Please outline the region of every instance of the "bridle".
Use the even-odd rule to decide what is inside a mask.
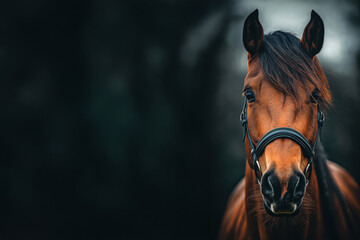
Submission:
[[[309,183],[311,172],[312,167],[313,159],[315,155],[315,148],[318,140],[322,141],[321,136],[321,130],[325,119],[318,103],[317,105],[318,115],[318,120],[316,137],[313,145],[299,132],[296,130],[291,128],[283,127],[273,129],[266,133],[260,140],[256,147],[252,140],[249,129],[248,125],[247,114],[247,100],[245,96],[243,108],[240,116],[240,120],[242,124],[244,132],[243,133],[243,142],[246,135],[251,149],[252,162],[252,166],[249,164],[252,169],[253,167],[256,177],[259,184],[262,176],[261,170],[259,162],[259,157],[264,153],[266,146],[276,139],[283,138],[287,138],[292,140],[298,144],[301,148],[304,154],[308,159],[307,165],[304,171],[304,174],[307,180],[306,185]]]

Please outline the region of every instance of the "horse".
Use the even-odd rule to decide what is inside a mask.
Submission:
[[[245,177],[237,184],[228,201],[219,235],[219,240],[262,239],[360,239],[358,227],[360,222],[360,188],[348,172],[337,164],[328,160],[321,141],[321,129],[325,119],[323,112],[331,106],[332,99],[328,82],[317,58],[324,42],[324,23],[320,16],[312,9],[310,20],[305,28],[301,39],[290,33],[282,31],[276,31],[265,35],[258,17],[260,12],[257,9],[246,18],[243,28],[243,43],[247,53],[248,71],[244,81],[244,104],[240,119],[243,125],[246,157]]]

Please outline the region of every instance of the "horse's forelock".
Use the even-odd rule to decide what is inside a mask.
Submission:
[[[318,90],[322,105],[326,109],[331,103],[331,96],[328,82],[316,57],[313,59],[308,55],[297,37],[290,33],[279,31],[277,31],[272,33],[265,35],[264,41],[258,54],[261,64],[263,72],[266,78],[273,86],[284,94],[284,95],[294,97],[299,103],[300,100],[298,88],[300,87],[306,90],[309,96],[313,87]]]

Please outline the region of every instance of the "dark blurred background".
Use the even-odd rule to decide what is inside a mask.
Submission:
[[[245,161],[239,118],[242,103],[241,90],[246,71],[246,60],[242,42],[242,26],[244,18],[257,7],[260,11],[260,19],[266,32],[278,29],[290,30],[300,36],[313,8],[323,17],[326,29],[325,46],[319,57],[330,82],[334,96],[334,107],[329,110],[324,131],[324,144],[330,159],[345,167],[359,181],[360,149],[359,145],[360,127],[359,69],[360,65],[359,30],[359,1],[322,1],[315,3],[308,1],[249,1],[195,0],[111,1],[29,1],[21,0],[0,2],[0,97],[1,101],[0,130],[0,239],[215,239],[228,196],[236,184],[243,176]]]

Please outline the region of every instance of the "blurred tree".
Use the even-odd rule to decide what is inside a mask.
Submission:
[[[110,239],[114,238],[129,239],[210,239],[216,237],[220,216],[212,216],[212,176],[217,149],[212,138],[215,93],[218,81],[217,58],[226,30],[226,3],[219,1],[122,1],[30,2],[23,1],[14,3],[1,3],[0,41],[1,95],[4,100],[1,122],[1,133],[2,165],[1,169],[2,209],[0,236],[5,239]],[[189,67],[180,57],[187,33],[214,12],[220,12],[220,27],[199,54],[199,58]]]

